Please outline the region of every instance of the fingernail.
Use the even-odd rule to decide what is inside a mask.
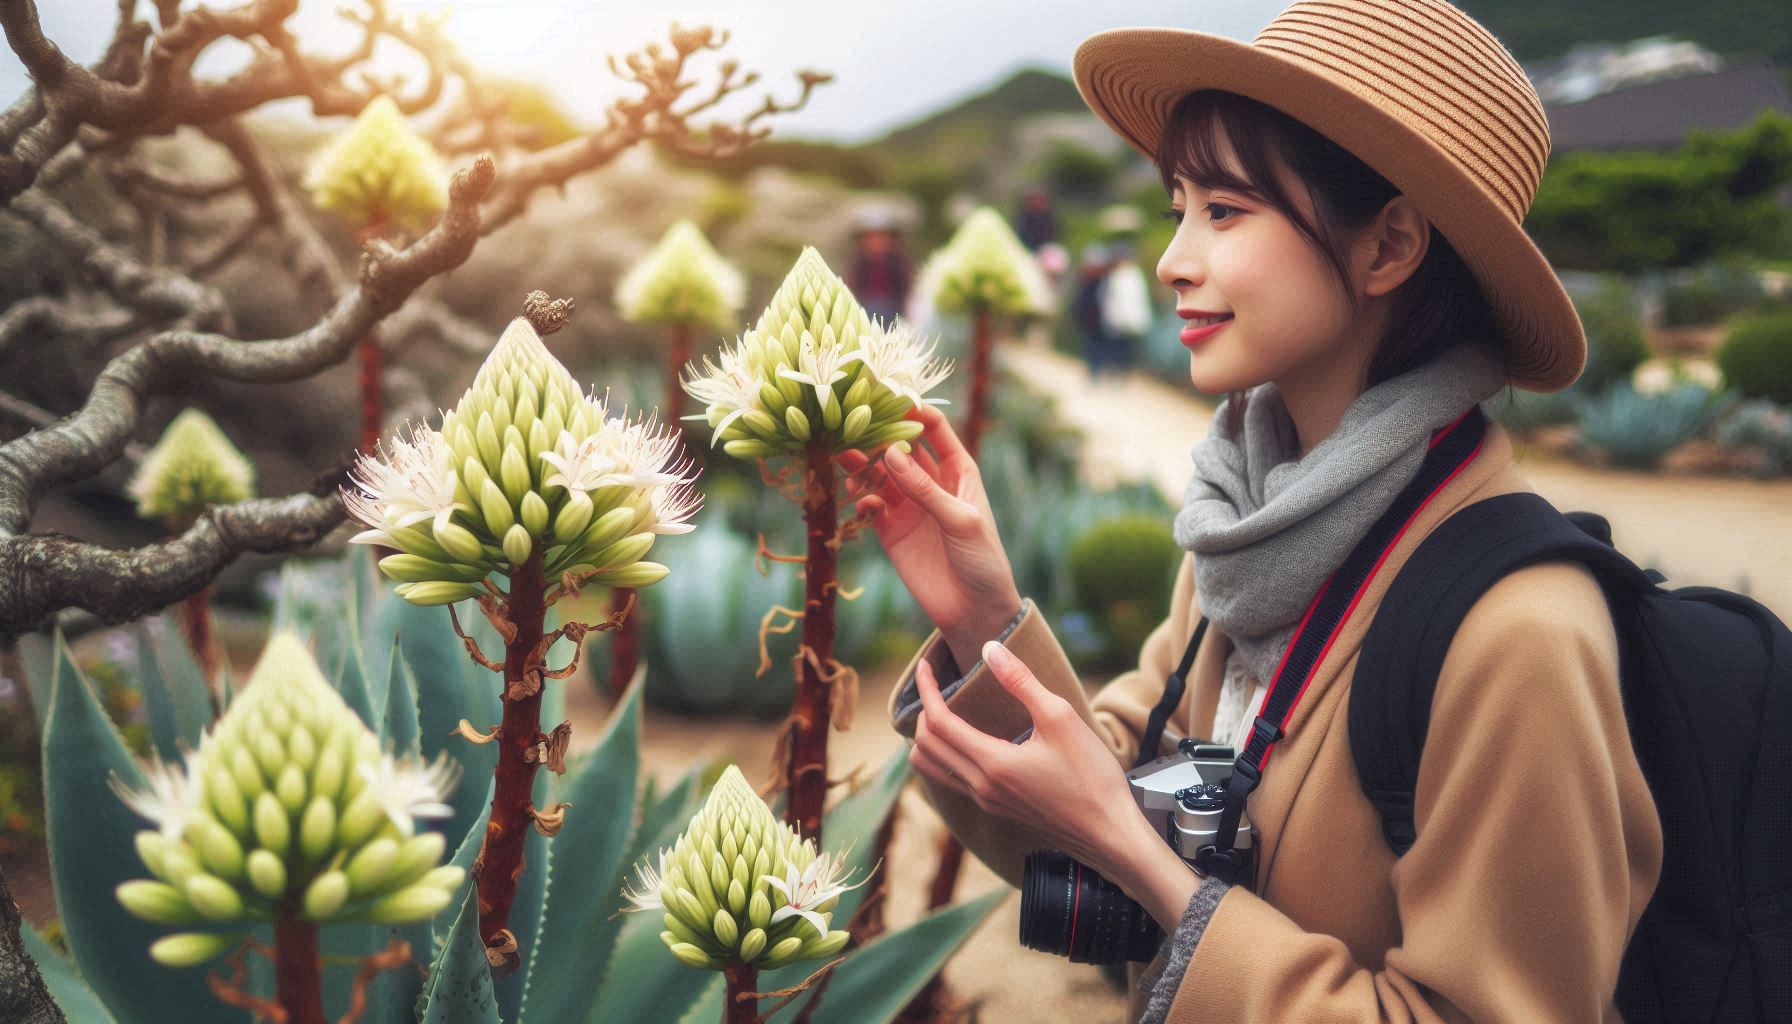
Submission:
[[[984,660],[993,667],[1006,668],[1011,667],[1014,663],[1014,657],[1000,642],[993,640],[986,643],[982,650]]]

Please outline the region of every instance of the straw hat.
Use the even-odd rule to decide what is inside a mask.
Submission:
[[[1539,184],[1551,145],[1543,105],[1521,67],[1492,34],[1456,7],[1439,0],[1299,0],[1280,13],[1248,45],[1221,36],[1180,29],[1116,29],[1093,35],[1080,45],[1073,60],[1076,83],[1087,105],[1134,148],[1155,161],[1158,142],[1173,105],[1190,91],[1212,88],[1237,93],[1274,107],[1320,132],[1374,168],[1416,204],[1461,255],[1495,312],[1495,326],[1511,356],[1513,384],[1534,391],[1558,391],[1572,383],[1586,362],[1586,343],[1578,315],[1554,271],[1520,226]]]

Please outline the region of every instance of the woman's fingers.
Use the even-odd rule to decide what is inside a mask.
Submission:
[[[956,532],[975,530],[978,519],[977,510],[947,491],[911,457],[897,450],[892,450],[885,455],[884,462],[889,468],[891,478],[904,496],[920,505],[943,527]]]
[[[917,720],[916,741],[917,748],[924,749],[927,756],[958,778],[974,793],[982,787],[985,773],[967,753],[960,750],[948,736],[957,731],[953,726],[962,724],[946,705],[940,694],[930,665],[924,660],[917,664],[915,676],[917,689],[921,697],[924,709]],[[944,736],[940,726],[947,726]]]
[[[961,468],[961,461],[974,465],[973,460],[954,431],[947,417],[937,406],[923,405],[911,411],[909,417],[922,423],[924,427],[923,438],[937,454],[940,464],[955,469]]]

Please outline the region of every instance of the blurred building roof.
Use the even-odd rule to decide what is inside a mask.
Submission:
[[[1792,95],[1779,71],[1768,61],[1735,65],[1718,71],[1670,78],[1607,91],[1579,102],[1546,104],[1554,152],[1582,149],[1668,149],[1681,146],[1692,129],[1728,130],[1747,126],[1765,109],[1792,114]]]

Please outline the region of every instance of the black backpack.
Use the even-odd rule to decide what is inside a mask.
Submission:
[[[1424,540],[1390,585],[1364,640],[1352,685],[1348,724],[1355,761],[1364,791],[1382,814],[1385,838],[1398,856],[1414,843],[1413,795],[1437,677],[1455,629],[1478,596],[1513,569],[1546,560],[1573,559],[1595,571],[1613,616],[1620,647],[1622,693],[1630,735],[1661,819],[1665,853],[1660,882],[1625,951],[1616,994],[1617,1007],[1629,1024],[1663,1021],[1792,1021],[1792,631],[1769,610],[1745,596],[1710,587],[1663,588],[1661,573],[1642,569],[1612,548],[1607,521],[1589,512],[1561,513],[1535,493],[1513,493],[1484,500],[1454,513]]]

